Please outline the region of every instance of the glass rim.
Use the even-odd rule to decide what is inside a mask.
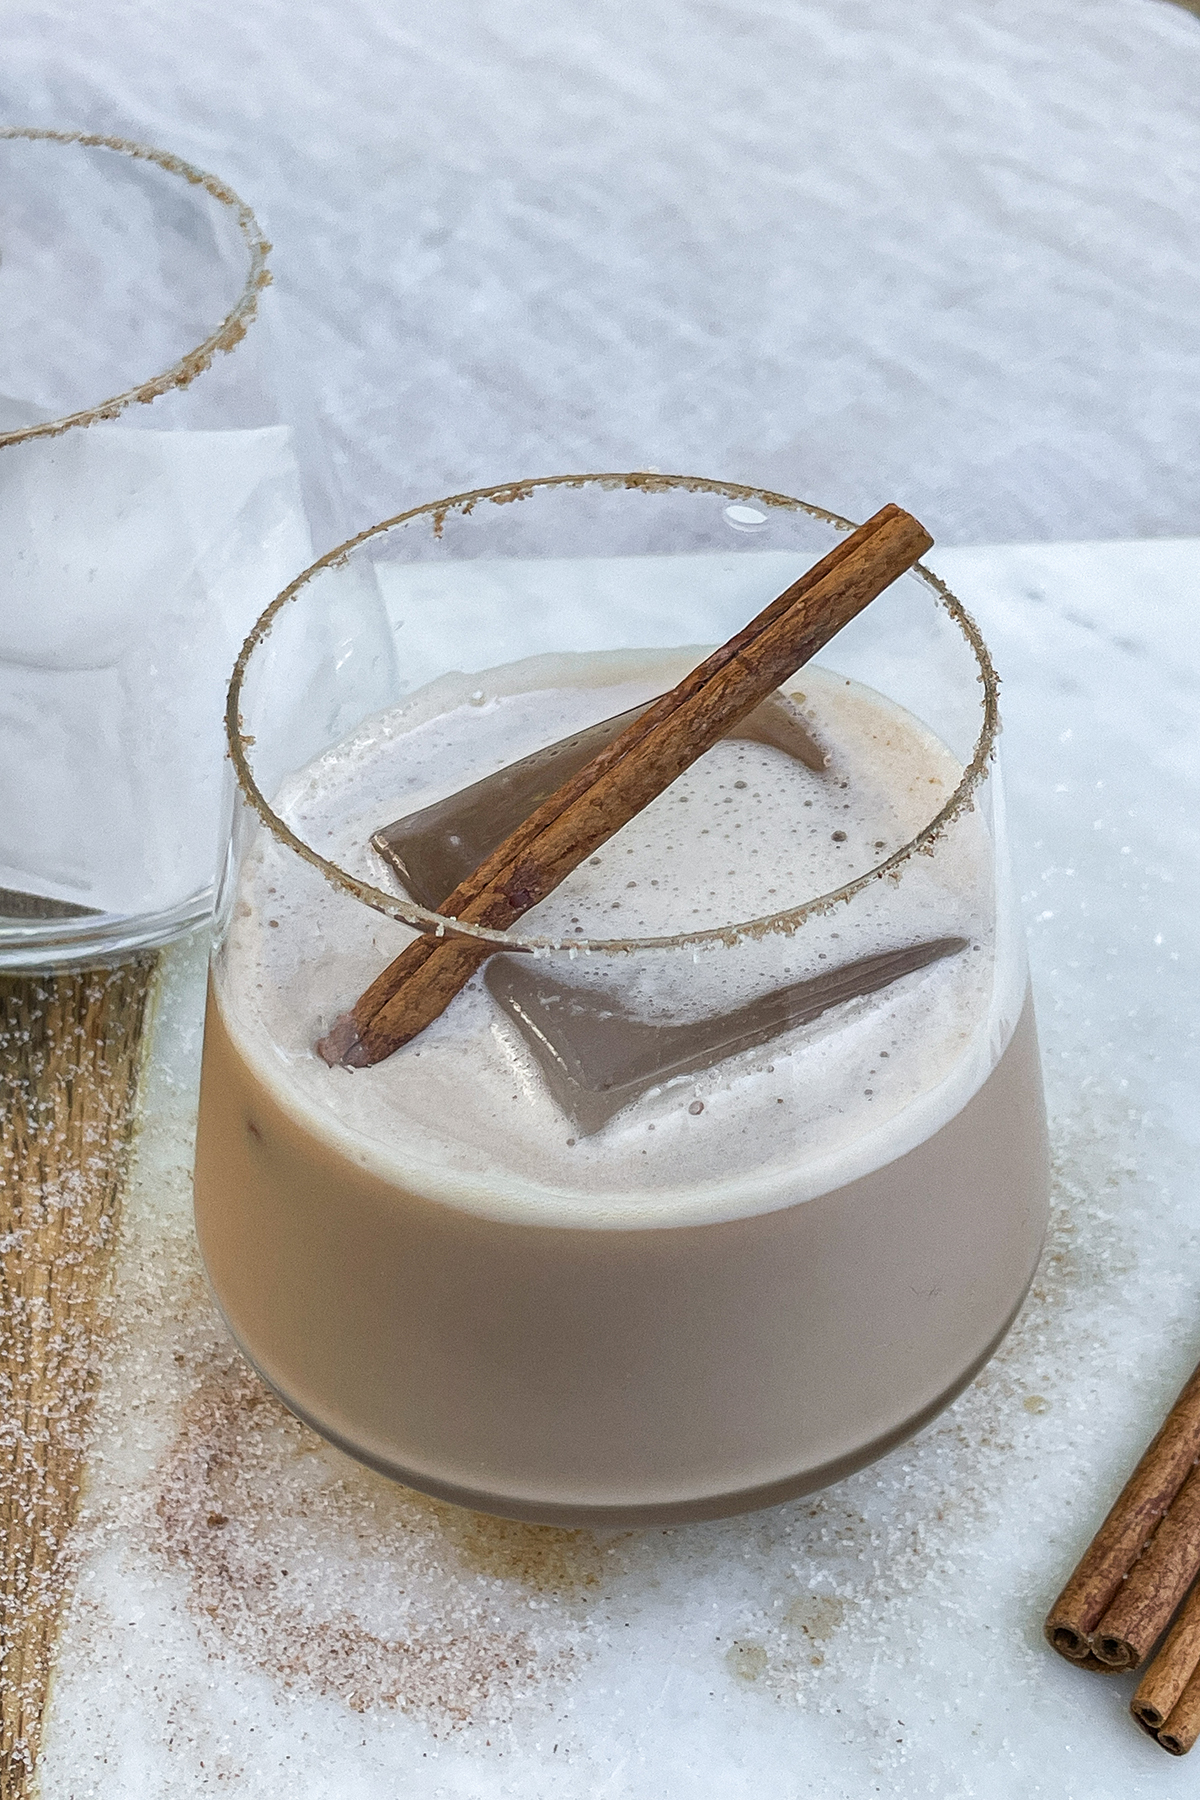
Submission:
[[[242,797],[277,841],[320,872],[333,885],[373,910],[427,934],[466,936],[508,950],[611,954],[732,944],[777,933],[791,934],[809,919],[834,910],[877,881],[897,875],[915,855],[930,853],[951,824],[974,805],[974,796],[995,753],[1000,724],[998,705],[999,678],[978,625],[941,579],[919,561],[911,568],[954,622],[974,656],[983,693],[981,727],[959,783],[940,810],[910,840],[871,869],[825,894],[757,919],[664,936],[609,939],[529,937],[451,919],[355,877],[301,840],[267,802],[253,775],[247,753],[255,736],[246,730],[239,706],[253,653],[264,644],[277,617],[322,571],[347,565],[360,546],[425,516],[439,538],[451,512],[466,517],[480,504],[511,504],[545,488],[579,489],[588,485],[653,493],[674,490],[711,493],[735,501],[753,501],[777,510],[800,511],[847,534],[856,528],[852,522],[815,504],[760,488],[709,478],[636,471],[537,477],[480,488],[414,507],[368,528],[322,556],[281,591],[260,616],[241,647],[228,688],[225,722],[229,753]]]
[[[120,137],[50,128],[10,126],[0,128],[0,141],[22,140],[109,150],[133,159],[149,162],[209,194],[232,212],[248,255],[248,273],[234,306],[203,341],[183,354],[168,369],[106,400],[48,421],[0,433],[0,448],[31,440],[59,435],[73,428],[116,418],[133,403],[148,403],[173,389],[183,389],[210,367],[218,353],[232,353],[257,315],[259,293],[273,281],[266,259],[271,247],[251,209],[226,182],[170,152]]]

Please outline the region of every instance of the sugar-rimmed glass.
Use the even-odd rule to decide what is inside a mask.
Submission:
[[[974,1009],[957,1038],[936,1007],[900,1016],[860,996],[805,1033],[647,1094],[584,1146],[563,1127],[551,1151],[522,1163],[522,1136],[550,1140],[555,1118],[510,1036],[515,1109],[487,1130],[469,1116],[475,1100],[469,1049],[456,1045],[442,1082],[421,1071],[426,1119],[385,1118],[370,1096],[417,1063],[392,1059],[392,1073],[326,1071],[311,1052],[316,1036],[416,929],[446,928],[403,894],[370,847],[370,832],[401,812],[416,728],[461,735],[514,696],[596,681],[607,703],[642,658],[646,698],[725,639],[850,528],[819,507],[732,484],[633,473],[522,482],[417,508],[321,560],[270,606],[244,646],[229,693],[228,732],[238,787],[214,958],[197,1173],[197,1223],[217,1296],[248,1353],[294,1408],[359,1456],[429,1490],[523,1517],[638,1519],[701,1516],[802,1492],[877,1454],[950,1399],[1000,1339],[1031,1275],[1045,1214],[1045,1135],[1024,955],[1009,888],[997,770],[995,676],[977,628],[932,573],[918,568],[887,592],[813,666],[814,716],[881,694],[931,736],[921,794],[909,779],[891,840],[818,892],[796,884],[742,917],[714,902],[693,928],[617,938],[585,923],[489,935],[572,983],[636,997],[684,993],[684,1011],[740,982],[764,992],[776,968],[810,973],[897,918],[924,920],[972,956]],[[886,1017],[902,1036],[922,1016],[944,1049],[893,1041],[871,1089],[822,1094],[819,1059]],[[390,744],[392,788],[355,793],[336,772]],[[737,1151],[733,1136],[769,1101],[771,1155]],[[679,1146],[643,1179],[632,1132],[656,1130]],[[417,805],[438,787],[426,765],[412,789]]]
[[[164,941],[204,919],[211,909],[220,812],[220,694],[235,648],[270,595],[312,556],[290,428],[277,390],[261,314],[269,248],[251,211],[225,183],[166,152],[98,135],[11,127],[0,133],[0,297],[6,324],[0,375],[0,967],[65,966]]]

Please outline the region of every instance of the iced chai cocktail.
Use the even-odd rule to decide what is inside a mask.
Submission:
[[[475,925],[480,966],[441,1013],[392,1053],[356,1068],[317,1053],[346,1011],[418,933],[447,929],[436,907],[562,779],[845,537],[845,522],[783,497],[702,481],[634,475],[525,483],[418,509],[315,566],[263,616],[231,688],[231,742],[239,787],[212,969],[195,1177],[199,1239],[218,1301],[248,1357],[295,1411],[356,1456],[425,1491],[510,1516],[574,1523],[695,1519],[771,1502],[836,1479],[902,1439],[954,1397],[1000,1341],[1032,1277],[1046,1217],[1047,1167],[1041,1081],[1022,939],[1010,895],[996,763],[995,679],[976,628],[936,580],[918,567],[897,582],[505,931]]]

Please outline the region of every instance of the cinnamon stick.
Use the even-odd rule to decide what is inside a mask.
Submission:
[[[1184,1755],[1192,1748],[1200,1734],[1200,1675],[1195,1675],[1188,1683],[1165,1724],[1156,1734],[1159,1743],[1173,1755]]]
[[[755,619],[693,670],[675,688],[649,705],[631,725],[557,790],[518,827],[436,909],[447,918],[460,918],[491,882],[503,875],[513,858],[529,849],[539,832],[588,791],[591,785],[631,751],[687,697],[702,691],[706,682],[828,575],[861,550],[863,544],[900,515],[900,508],[888,503],[766,607]],[[450,955],[442,959],[447,1003],[490,952],[470,938],[442,939],[427,936],[415,941],[401,957],[388,966],[316,1047],[327,1062],[360,1066],[359,1048],[372,1023],[397,990],[428,961],[438,944],[457,944],[462,975]]]
[[[1044,1627],[1047,1639],[1059,1653],[1083,1666],[1115,1669],[1122,1665],[1097,1656],[1092,1637],[1147,1542],[1179,1492],[1200,1452],[1200,1367],[1196,1368],[1048,1615]]]
[[[1194,1468],[1175,1496],[1150,1540],[1094,1629],[1091,1647],[1102,1662],[1117,1670],[1136,1668],[1155,1644],[1200,1569],[1200,1468]]]
[[[812,656],[928,549],[933,541],[918,521],[895,506],[888,505],[768,605],[765,610],[648,709],[524,822],[438,908],[446,918],[502,931],[544,897]],[[365,1067],[385,1058],[434,1020],[496,946],[467,936],[426,936],[415,941],[380,975],[316,1047],[327,1062]]]
[[[1131,1710],[1136,1720],[1157,1737],[1165,1730],[1177,1741],[1166,1746],[1179,1755],[1190,1749],[1200,1731],[1200,1615],[1200,1583],[1196,1583],[1189,1594],[1159,1652],[1152,1661],[1131,1702]]]

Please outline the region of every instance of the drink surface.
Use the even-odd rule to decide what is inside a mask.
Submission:
[[[785,692],[827,759],[821,768],[765,742],[723,741],[522,920],[519,934],[561,947],[493,963],[420,1038],[371,1070],[328,1069],[313,1052],[313,1041],[411,937],[408,930],[341,893],[264,833],[243,863],[215,991],[233,1047],[286,1111],[330,1148],[404,1189],[508,1220],[602,1227],[699,1223],[767,1211],[835,1189],[907,1153],[942,1129],[985,1083],[1011,1036],[1024,1001],[1025,973],[1016,947],[996,939],[994,848],[981,810],[957,818],[930,854],[789,932],[766,926],[729,933],[730,924],[771,919],[870,871],[924,827],[955,790],[962,766],[919,720],[871,690],[812,665]],[[377,717],[291,779],[273,803],[294,831],[344,868],[394,892],[400,884],[369,841],[388,822],[425,808],[558,738],[651,699],[699,659],[698,649],[535,658],[481,675],[442,678],[395,712]],[[873,992],[862,992],[766,1042],[645,1090],[590,1132],[580,1131],[494,992],[496,972],[533,970],[645,1025],[695,1026],[859,962],[933,942],[958,946]],[[663,939],[709,932],[712,940],[588,952],[597,941]]]

